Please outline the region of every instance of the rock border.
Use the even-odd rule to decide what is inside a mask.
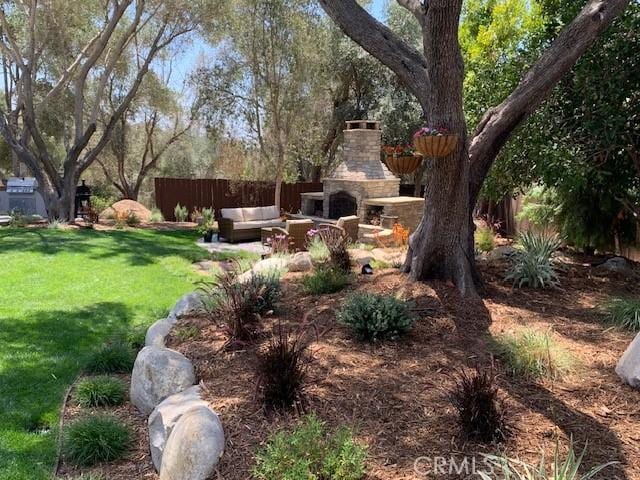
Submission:
[[[225,443],[224,430],[218,415],[202,397],[202,387],[198,386],[193,363],[180,353],[166,347],[166,338],[179,318],[199,312],[202,308],[202,301],[199,292],[192,292],[182,296],[176,303],[166,318],[160,319],[148,328],[145,338],[145,346],[137,355],[131,377],[130,394],[131,403],[147,416],[149,449],[154,467],[162,480],[206,480],[214,471],[224,451]]]

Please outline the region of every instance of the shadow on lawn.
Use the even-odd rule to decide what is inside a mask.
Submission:
[[[160,256],[178,256],[192,262],[208,258],[208,253],[195,245],[196,233],[188,231],[121,230],[117,231],[23,229],[0,230],[0,252],[30,252],[51,255],[62,253],[86,253],[89,258],[97,259],[124,256],[131,265],[142,266],[156,263]]]
[[[107,302],[95,304],[79,310],[57,310],[41,311],[18,321],[0,316],[0,342],[4,366],[0,371],[0,410],[2,414],[0,430],[12,429],[33,431],[49,427],[56,418],[63,393],[84,365],[90,353],[94,351],[110,336],[122,331],[131,323],[132,313],[123,303]]]

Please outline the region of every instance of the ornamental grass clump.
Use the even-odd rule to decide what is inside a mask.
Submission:
[[[308,238],[307,243],[307,250],[309,253],[314,264],[320,264],[326,262],[329,258],[330,255],[329,250],[326,244],[319,235],[315,234],[318,232],[316,230],[312,230]]]
[[[602,305],[605,312],[607,320],[612,324],[634,332],[640,331],[640,299],[624,298],[614,298],[607,301]]]
[[[338,322],[347,327],[361,340],[372,341],[387,338],[393,338],[406,333],[412,328],[414,320],[409,310],[407,303],[395,297],[358,292],[349,296],[337,313]]]
[[[82,466],[91,466],[99,463],[110,462],[122,458],[128,450],[132,436],[129,427],[114,417],[110,416],[93,416],[78,420],[66,428],[64,444],[66,458],[74,464]]]
[[[86,378],[79,381],[75,389],[75,399],[78,404],[83,407],[105,407],[121,405],[125,400],[126,396],[124,384],[117,378],[105,376],[97,376],[99,377]]]
[[[327,433],[325,425],[314,414],[303,418],[300,424],[290,432],[282,431],[274,435],[267,445],[256,454],[256,464],[252,472],[255,478],[262,480],[359,480],[365,478],[366,449],[354,440],[352,432],[348,428],[343,428],[332,434]]]
[[[228,343],[243,342],[254,339],[261,316],[273,309],[276,301],[280,295],[280,272],[276,271],[260,273],[253,273],[247,281],[241,283],[238,279],[237,270],[233,269],[223,272],[213,280],[201,282],[199,290],[203,295],[203,309],[213,322],[224,321],[224,329],[228,336]]]
[[[92,374],[101,374],[128,373],[132,370],[135,359],[135,352],[129,344],[121,341],[115,341],[105,345],[91,356],[87,365],[86,370]]]
[[[481,370],[478,366],[475,372],[470,374],[463,370],[457,374],[454,386],[449,393],[449,397],[458,414],[458,422],[465,436],[469,439],[487,443],[504,440],[509,432],[505,419],[504,406],[499,397],[495,371],[491,369]]]
[[[595,466],[585,473],[586,468],[582,466],[587,447],[583,449],[580,455],[576,455],[573,439],[571,439],[568,452],[563,459],[557,442],[555,452],[550,469],[543,453],[538,465],[531,465],[519,460],[502,455],[483,455],[484,459],[483,463],[487,468],[480,470],[478,474],[482,480],[592,480],[602,471],[620,462],[610,462]],[[492,471],[490,476],[486,470]],[[602,478],[617,478],[606,476]],[[496,476],[499,471],[501,476]]]
[[[511,257],[511,266],[504,279],[512,282],[514,286],[520,287],[527,286],[534,288],[540,288],[555,287],[559,285],[559,278],[552,261],[552,255],[560,246],[561,242],[557,235],[546,235],[529,231],[521,234],[519,238],[519,248]]]
[[[552,337],[550,332],[543,333],[533,330],[526,330],[516,333],[503,334],[493,338],[492,347],[496,354],[504,363],[508,371],[513,375],[536,380],[541,379],[554,380],[561,379],[570,373],[574,366],[574,359],[570,353],[558,345]]]
[[[349,239],[341,230],[333,228],[326,228],[318,231],[317,236],[318,234],[327,247],[329,254],[328,260],[331,267],[346,273],[350,272],[352,264],[350,255],[348,251]]]
[[[280,323],[275,332],[271,337],[267,346],[264,351],[258,354],[258,387],[262,395],[263,403],[268,410],[285,410],[295,408],[300,411],[304,411],[304,389],[309,364],[313,358],[308,349],[309,344],[307,334],[308,329],[302,329],[294,335]]]

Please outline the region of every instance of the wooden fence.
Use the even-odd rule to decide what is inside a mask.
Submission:
[[[263,206],[274,205],[275,184],[270,182],[239,181],[223,179],[192,179],[170,178],[155,178],[155,203],[167,220],[175,220],[174,212],[175,206],[179,203],[191,212],[196,208],[213,207],[217,212],[221,208]],[[301,206],[300,193],[322,191],[322,183],[312,182],[301,182],[292,184],[282,184],[281,196],[281,208],[288,212],[298,212]]]

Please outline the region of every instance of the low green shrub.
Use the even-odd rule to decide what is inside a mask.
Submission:
[[[492,347],[496,354],[504,363],[508,371],[514,375],[534,379],[545,379],[554,380],[562,378],[573,370],[574,360],[571,354],[556,344],[549,331],[544,333],[533,330],[525,330],[517,333],[503,334],[493,338]]]
[[[116,378],[105,376],[97,376],[99,377],[85,378],[78,382],[75,391],[75,399],[78,404],[83,407],[104,407],[120,405],[124,402],[126,397],[125,388],[121,381]]]
[[[640,331],[640,299],[622,298],[614,298],[605,302],[603,306],[606,316],[609,322],[615,325],[635,332]]]
[[[552,255],[560,246],[560,240],[557,235],[549,235],[541,234],[530,231],[521,234],[519,238],[519,248],[511,257],[511,266],[505,278],[507,281],[512,281],[514,286],[520,287],[527,286],[534,288],[556,287],[559,283],[559,279],[556,271],[552,263]]]
[[[132,436],[130,428],[112,416],[93,416],[78,420],[66,428],[64,445],[66,457],[74,464],[84,466],[90,466],[100,463],[113,461],[122,458],[128,450]]]
[[[283,272],[274,269],[265,272],[255,273],[252,272],[249,281],[244,285],[252,292],[256,292],[251,295],[256,299],[254,310],[257,313],[262,314],[275,308],[275,305],[281,295],[281,279]]]
[[[495,235],[493,231],[490,227],[485,227],[477,228],[474,234],[475,244],[478,250],[482,252],[488,252],[492,251],[495,247]]]
[[[373,259],[370,263],[371,267],[375,269],[387,269],[392,267],[392,265],[387,262],[383,260]]]
[[[343,428],[333,434],[327,434],[324,423],[320,421],[313,415],[309,415],[291,432],[278,432],[256,456],[256,464],[252,473],[258,480],[281,480],[361,480],[365,475],[366,449],[355,441],[350,430]]]
[[[407,332],[411,329],[414,321],[409,311],[407,303],[395,297],[359,292],[349,296],[342,307],[337,311],[337,318],[340,323],[350,328],[358,338],[365,340],[376,340],[384,338],[392,338]]]
[[[155,207],[151,209],[151,212],[150,221],[155,223],[162,222],[165,220],[163,215],[161,211],[157,208]]]
[[[135,226],[140,225],[141,221],[137,214],[133,211],[129,210],[126,215],[125,222],[128,226]]]
[[[302,282],[306,290],[310,293],[315,295],[335,293],[341,290],[349,284],[350,278],[349,274],[339,269],[333,268],[329,266],[321,266],[303,278]]]
[[[543,454],[538,465],[531,465],[516,459],[512,459],[503,455],[484,455],[485,463],[492,471],[491,475],[483,471],[479,472],[481,480],[494,480],[498,479],[507,480],[593,480],[601,471],[620,462],[611,462],[593,467],[587,473],[579,473],[587,469],[582,466],[586,451],[586,445],[580,455],[576,455],[572,438],[569,449],[563,460],[558,443],[550,470],[546,464],[546,458]],[[501,476],[496,476],[499,471]]]
[[[131,346],[124,342],[120,341],[116,341],[105,345],[92,355],[87,365],[86,369],[89,373],[96,374],[127,373],[131,372],[135,359],[135,353]]]
[[[128,328],[126,332],[122,336],[122,342],[130,346],[133,350],[138,351],[144,348],[147,329],[144,325],[136,325]]]

